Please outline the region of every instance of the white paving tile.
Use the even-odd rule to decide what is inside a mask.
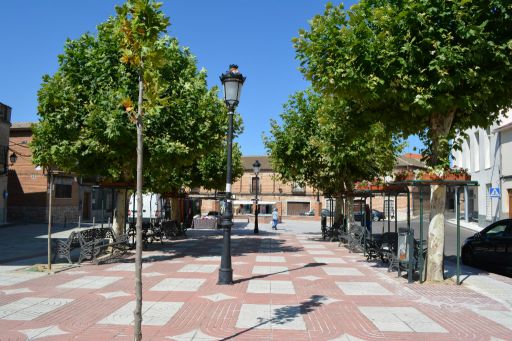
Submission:
[[[33,340],[46,337],[53,336],[68,334],[68,332],[63,331],[57,326],[46,326],[48,327],[44,327],[35,329],[31,329],[19,330],[19,331],[27,336],[27,340]]]
[[[0,319],[7,320],[12,320],[29,321],[61,307],[73,301],[73,299],[55,298],[33,297],[26,297],[2,306],[0,306]]]
[[[218,294],[213,294],[206,296],[201,296],[199,297],[205,298],[213,302],[216,302],[224,300],[236,298],[222,293],[216,293]]]
[[[164,274],[157,272],[150,272],[146,273],[142,273],[142,276],[145,277],[154,277],[163,276]]]
[[[285,257],[281,256],[271,256],[264,255],[260,256],[257,256],[256,258],[256,262],[265,262],[280,263],[285,262]]]
[[[297,277],[299,278],[311,281],[315,281],[319,279],[322,279],[322,277],[318,277],[313,275],[311,275],[307,276]]]
[[[282,266],[269,265],[267,266],[254,266],[253,269],[252,274],[289,274],[288,267]]]
[[[362,274],[358,269],[354,268],[346,267],[322,267],[322,269],[327,275],[334,276],[363,276],[363,272]]]
[[[392,295],[392,293],[383,287],[379,283],[373,282],[336,282],[336,285],[343,291],[345,295],[374,295],[383,296]]]
[[[142,325],[157,326],[162,326],[166,324],[182,306],[184,302],[162,302],[142,301]],[[129,325],[133,324],[133,318],[134,320],[133,312],[137,303],[133,301],[128,303],[100,321],[98,322],[99,324],[120,325]]]
[[[122,264],[118,264],[106,270],[107,271],[113,271],[130,272],[134,272],[135,270],[135,264],[133,263],[120,263]],[[152,265],[153,264],[147,263],[143,263],[142,266],[143,269],[145,269]]]
[[[124,277],[110,276],[83,276],[85,277],[78,278],[72,281],[62,284],[57,287],[62,288],[74,288],[93,289],[97,289],[105,287],[123,278]]]
[[[18,289],[10,289],[0,290],[0,291],[5,293],[7,295],[22,293],[24,293],[33,292],[33,291],[27,288],[20,288]]]
[[[197,291],[202,284],[207,280],[203,279],[198,279],[176,278],[166,278],[151,288],[150,291]]]
[[[196,261],[214,261],[216,262],[221,260],[221,256],[201,256],[196,258]]]
[[[497,311],[489,310],[475,309],[474,311],[478,314],[486,318],[507,328],[511,330],[512,330],[512,312],[510,311]]]
[[[366,316],[380,331],[387,332],[407,332],[430,333],[448,333],[444,328],[416,309],[412,307],[358,307],[362,314]]]
[[[39,273],[35,272],[31,273],[15,273],[9,272],[11,273],[0,273],[0,286],[8,286],[17,284],[34,279],[39,277],[46,276],[46,274],[44,273]]]
[[[300,311],[300,307],[298,306],[272,305],[264,304],[243,304],[240,310],[239,316],[235,327],[245,329],[249,328],[264,329],[298,330],[306,330],[306,326]]]
[[[331,341],[365,341],[365,340],[355,337],[349,334],[342,334],[342,335],[335,339],[328,340]]]
[[[247,290],[247,293],[261,293],[282,294],[295,294],[295,290],[292,281],[260,280],[250,280]]]
[[[343,259],[334,257],[314,257],[315,262],[319,263],[334,264],[344,264],[346,263]]]
[[[99,293],[99,295],[101,295],[107,299],[118,297],[129,296],[129,294],[123,291],[113,291],[115,292]]]
[[[333,255],[335,254],[331,251],[325,250],[308,250],[307,252],[312,255]]]
[[[177,341],[214,341],[218,340],[218,337],[213,337],[204,333],[199,329],[196,329],[189,332],[183,334],[165,337],[168,339],[171,339]]]
[[[220,267],[216,264],[187,264],[179,270],[177,271],[180,272],[186,272],[205,273],[212,273],[218,269]]]

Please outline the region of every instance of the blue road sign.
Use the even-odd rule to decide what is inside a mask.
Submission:
[[[499,188],[495,188],[491,187],[489,190],[490,197],[493,198],[500,198],[500,190]]]

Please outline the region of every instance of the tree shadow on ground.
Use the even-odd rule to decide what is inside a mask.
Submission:
[[[312,312],[317,308],[323,305],[323,301],[327,301],[328,297],[321,295],[312,295],[310,299],[295,306],[285,306],[274,310],[271,319],[266,319],[262,317],[258,318],[259,322],[255,325],[251,327],[225,338],[221,339],[221,341],[234,339],[240,336],[245,333],[257,328],[268,324],[281,325],[292,322],[295,319],[301,315],[306,315],[311,312]]]

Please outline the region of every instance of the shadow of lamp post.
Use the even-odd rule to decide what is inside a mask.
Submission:
[[[253,164],[253,170],[255,174],[256,183],[254,187],[255,187],[255,216],[254,229],[254,233],[257,234],[259,233],[258,222],[259,207],[258,202],[259,179],[258,175],[259,175],[261,165],[259,161],[257,159]]]
[[[228,108],[228,127],[227,150],[227,163],[226,186],[225,202],[220,224],[223,229],[223,249],[221,257],[221,263],[219,273],[218,284],[233,284],[233,272],[231,264],[231,257],[230,240],[233,215],[231,195],[232,169],[232,150],[233,128],[233,118],[234,112],[239,102],[241,91],[246,78],[239,71],[237,65],[231,64],[227,72],[219,76],[224,89],[224,99],[225,103]]]

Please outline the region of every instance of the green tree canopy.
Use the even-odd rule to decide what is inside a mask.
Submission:
[[[512,4],[507,0],[480,1],[462,0],[453,1],[435,0],[364,0],[347,10],[341,5],[335,6],[328,4],[324,14],[316,16],[312,21],[310,30],[301,32],[295,43],[302,71],[317,91],[353,101],[368,121],[383,121],[389,128],[406,135],[419,134],[427,146],[425,153],[431,165],[447,165],[450,151],[449,141],[458,132],[473,126],[486,126],[496,119],[500,111],[512,105]]]
[[[35,162],[41,165],[52,165],[64,171],[85,175],[99,176],[110,181],[134,182],[136,166],[136,139],[135,114],[137,110],[137,67],[123,60],[129,53],[121,47],[121,36],[117,30],[119,18],[112,18],[98,26],[97,37],[87,33],[75,40],[67,40],[63,54],[59,56],[59,70],[52,76],[45,75],[38,96],[40,121],[35,128],[32,146]],[[197,176],[191,180],[191,170],[200,162],[206,170],[205,160],[211,152],[223,148],[227,126],[227,112],[225,106],[218,97],[216,86],[208,91],[206,83],[206,70],[197,71],[195,58],[187,48],[180,47],[176,39],[163,34],[155,43],[153,52],[164,56],[145,66],[145,90],[144,127],[145,186],[147,190],[172,192],[191,182],[198,182]],[[241,132],[241,122],[239,118],[235,127],[237,133]]]
[[[354,182],[362,180],[371,180],[386,173],[390,173],[395,161],[395,155],[400,146],[390,133],[386,131],[381,123],[366,125],[359,120],[359,115],[353,112],[347,102],[341,111],[341,103],[334,104],[331,98],[322,96],[310,90],[293,95],[284,107],[284,111],[281,115],[282,125],[275,121],[271,123],[271,137],[266,137],[265,142],[274,169],[284,181],[293,181],[312,186],[326,194],[338,196],[344,192],[352,190]]]

